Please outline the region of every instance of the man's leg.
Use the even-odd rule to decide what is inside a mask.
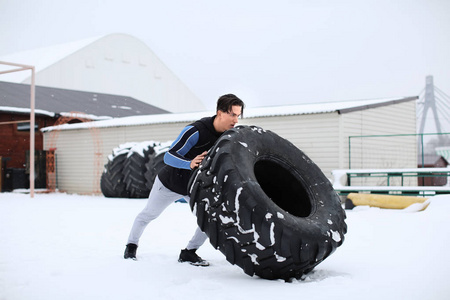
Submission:
[[[207,236],[198,226],[194,234],[194,235],[189,242],[186,248],[187,250],[197,249],[204,244],[204,243],[208,237]]]
[[[175,201],[182,197],[178,194],[173,192],[165,187],[161,182],[158,177],[156,177],[146,205],[144,209],[137,215],[134,222],[128,238],[127,249],[124,256],[126,258],[135,258],[135,253],[138,243],[139,245],[139,240],[148,224],[153,220],[157,218],[168,206]],[[130,244],[132,253],[127,253]]]
[[[198,226],[193,236],[185,249],[181,250],[179,258],[179,262],[188,262],[194,265],[199,266],[209,266],[209,263],[196,254],[196,250],[203,245],[207,238],[207,236]],[[184,197],[189,203],[189,196]]]

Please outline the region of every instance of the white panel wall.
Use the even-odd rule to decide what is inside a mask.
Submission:
[[[158,141],[163,142],[176,139],[181,130],[189,123],[170,123],[168,124],[157,124],[150,126],[137,126],[104,128],[98,129],[98,135],[92,129],[76,130],[66,130],[60,132],[56,142],[57,170],[57,181],[59,190],[71,193],[87,194],[91,194],[99,190],[99,186],[93,186],[97,183],[95,179],[99,172],[95,168],[95,152],[96,152],[94,139],[98,137],[101,147],[101,171],[113,149],[121,144],[128,142]],[[44,135],[44,148],[48,149],[50,133],[46,132]]]
[[[409,101],[404,103],[352,112],[343,114],[329,113],[303,115],[251,118],[240,120],[240,124],[247,125],[256,125],[273,132],[290,141],[309,156],[322,170],[327,177],[331,178],[332,169],[348,168],[348,137],[358,135],[415,133],[415,101]],[[86,130],[65,130],[60,132],[57,142],[57,168],[59,189],[72,193],[92,193],[98,189],[93,186],[95,181],[94,162],[95,151],[92,131]],[[163,142],[175,139],[183,127],[192,122],[172,123],[108,128],[99,128],[99,134],[102,144],[102,166],[106,163],[108,156],[114,147],[126,142],[137,142],[154,140]],[[416,146],[415,139],[404,141],[397,138],[389,138],[388,140],[380,139],[376,141],[376,145],[351,154],[357,158],[361,156],[365,165],[382,168],[393,167],[399,168],[408,167],[416,167]],[[370,150],[386,149],[388,145],[394,145],[394,149],[389,149],[389,158],[370,157]],[[44,135],[45,149],[47,149],[49,135],[48,131]]]

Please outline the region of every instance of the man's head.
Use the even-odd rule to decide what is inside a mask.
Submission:
[[[238,123],[238,118],[243,115],[243,111],[245,106],[244,102],[236,96],[232,94],[227,94],[220,97],[217,102],[217,115],[214,124],[215,129],[219,132],[223,132],[232,128]]]

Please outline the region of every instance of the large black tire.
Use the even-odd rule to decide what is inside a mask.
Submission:
[[[153,155],[151,159],[149,159],[145,166],[146,167],[146,171],[144,175],[146,182],[146,186],[148,190],[151,190],[153,186],[155,178],[164,165],[165,165],[164,160],[164,153],[157,154],[159,155],[154,156]]]
[[[300,278],[325,259],[342,244],[347,228],[345,221],[345,213],[339,199],[330,182],[315,163],[291,143],[272,132],[253,126],[239,126],[224,133],[209,152],[199,169],[192,174],[189,185],[191,208],[197,216],[198,225],[208,236],[212,245],[223,253],[228,261],[241,267],[245,273],[251,276],[255,275],[267,279],[281,279]]]
[[[144,175],[146,171],[146,165],[148,161],[153,159],[154,155],[153,145],[145,145],[142,151],[144,153],[130,151],[130,152],[124,164],[123,171],[124,178],[123,180],[126,186],[126,188],[129,194],[129,198],[146,198],[149,196],[150,190],[147,186],[146,179]]]
[[[153,186],[155,178],[161,169],[165,166],[164,159],[165,154],[169,149],[172,142],[161,143],[161,144],[154,147],[154,152],[151,157],[148,161],[145,166],[146,167],[146,171],[144,175],[146,180],[146,185],[149,190],[151,190]]]
[[[104,167],[104,171],[102,174],[100,182],[101,190],[105,197],[118,198],[129,198],[129,193],[123,180],[123,166],[128,154],[130,149],[136,144],[134,143],[128,143],[124,144],[113,150],[113,154],[108,157],[108,161]]]

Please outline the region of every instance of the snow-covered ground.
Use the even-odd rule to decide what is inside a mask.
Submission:
[[[197,252],[211,263],[211,267],[202,268],[176,262],[179,252],[187,243],[195,229],[195,219],[186,203],[174,203],[155,221],[146,228],[138,252],[138,261],[124,260],[122,256],[128,234],[135,216],[145,205],[146,199],[109,199],[98,196],[85,196],[56,193],[50,194],[36,194],[32,200],[28,194],[10,193],[0,193],[0,300],[41,299],[109,299],[196,299],[381,299],[450,299],[450,288],[448,274],[450,267],[449,249],[450,245],[450,195],[432,197],[430,207],[419,213],[410,208],[403,210],[387,210],[365,207],[359,207],[347,212],[348,233],[342,246],[302,280],[287,283],[282,280],[270,281],[248,276],[238,267],[228,263],[222,254],[207,243]]]

